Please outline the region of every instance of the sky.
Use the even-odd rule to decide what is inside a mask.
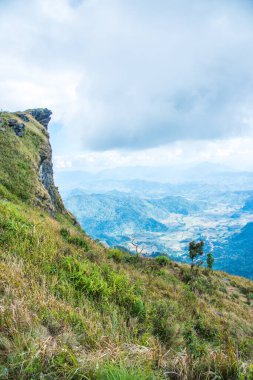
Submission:
[[[0,109],[13,111],[36,107],[46,107],[54,111],[50,128],[55,170],[81,170],[96,171],[119,166],[171,166],[196,165],[204,162],[221,165],[233,170],[253,170],[253,2],[247,0],[36,0],[0,0]]]

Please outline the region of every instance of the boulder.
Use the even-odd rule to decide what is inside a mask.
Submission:
[[[19,122],[15,119],[9,119],[8,122],[9,127],[11,127],[14,131],[18,137],[22,137],[24,135],[25,129],[25,124],[23,123],[17,123]]]
[[[24,123],[19,123],[13,128],[17,136],[22,137],[24,135],[25,127]]]
[[[13,127],[18,124],[18,121],[15,119],[9,119],[8,121],[8,125],[11,127]]]

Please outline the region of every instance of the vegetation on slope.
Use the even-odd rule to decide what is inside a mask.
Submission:
[[[45,209],[37,206],[38,191],[47,193],[38,179],[38,141],[34,134],[43,139],[39,125],[33,120],[26,125],[26,134],[21,139],[6,127],[0,134],[0,179],[1,183],[0,202],[0,379],[34,379],[146,380],[163,379],[240,379],[249,380],[253,378],[252,355],[253,351],[252,282],[245,279],[203,269],[192,271],[189,266],[176,264],[163,258],[147,259],[117,250],[107,249],[92,240],[77,226],[73,226],[73,222],[66,212],[56,213],[53,218]],[[14,164],[18,171],[9,172]]]
[[[63,206],[60,196],[57,189],[52,182],[50,190],[51,195],[41,182],[41,175],[40,171],[42,161],[47,160],[51,160],[51,147],[49,141],[49,135],[45,127],[35,120],[27,113],[19,114],[2,112],[0,115],[0,196],[11,200],[28,202],[33,205],[39,206],[51,212],[60,211],[64,213],[66,211]],[[25,131],[23,137],[18,137],[8,123],[13,120],[22,123],[25,127]],[[29,117],[28,122],[24,122],[18,115],[22,115],[27,118]],[[52,193],[54,198],[52,203]]]

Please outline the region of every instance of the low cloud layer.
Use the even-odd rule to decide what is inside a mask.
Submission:
[[[214,1],[204,0],[150,0],[146,1],[100,0],[43,0],[5,1],[0,2],[0,34],[1,46],[0,69],[0,99],[2,108],[12,109],[45,106],[54,109],[56,120],[62,125],[63,135],[72,147],[94,151],[119,150],[140,150],[157,147],[178,141],[226,139],[251,136],[253,127],[253,7],[251,1],[218,0]]]

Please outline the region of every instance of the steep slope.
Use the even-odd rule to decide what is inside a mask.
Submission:
[[[58,212],[68,215],[75,224],[75,219],[65,208],[57,188],[55,186],[53,176],[52,157],[52,153],[47,126],[50,120],[51,111],[44,109],[34,109],[26,112],[8,113],[1,113],[0,121],[0,195],[4,198],[11,200],[22,201],[26,201],[31,205],[38,206],[48,211],[53,215]]]
[[[249,197],[245,203],[245,204],[242,209],[243,211],[248,212],[252,212],[253,210],[253,195],[249,196]]]
[[[233,274],[236,272],[238,274],[243,274],[249,278],[253,279],[253,275],[252,271],[253,265],[253,222],[246,224],[239,233],[233,234],[224,245],[222,253],[226,258],[225,265],[226,263],[226,270]],[[238,269],[236,266],[239,257],[240,262],[240,266]]]
[[[153,260],[131,255],[118,250],[106,249],[89,238],[65,209],[53,182],[51,152],[46,128],[49,116],[43,110],[16,114],[2,113],[0,117],[0,334],[0,379],[20,380],[37,379],[143,380],[162,379],[252,379],[253,369],[251,361],[252,355],[253,320],[252,305],[252,282],[243,278],[233,277],[221,272],[212,272],[202,269],[192,272],[189,266],[176,264],[163,258]]]

